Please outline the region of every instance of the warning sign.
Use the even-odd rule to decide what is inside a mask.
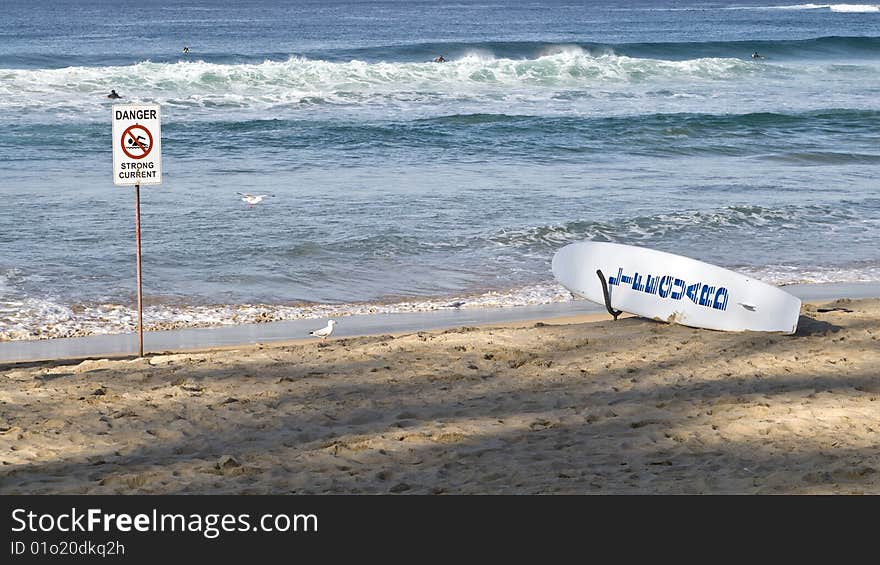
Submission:
[[[159,105],[148,104],[146,105],[114,105],[112,125],[113,147],[113,180],[116,185],[161,184],[161,142]]]

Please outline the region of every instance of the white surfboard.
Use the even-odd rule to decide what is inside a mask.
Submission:
[[[646,248],[605,242],[582,242],[568,245],[557,251],[552,260],[552,270],[559,283],[576,295],[604,305],[605,301],[601,281],[596,270],[601,270],[607,282],[611,305],[614,309],[653,319],[695,327],[731,331],[755,331],[795,333],[802,301],[777,287],[721,267],[682,256]]]

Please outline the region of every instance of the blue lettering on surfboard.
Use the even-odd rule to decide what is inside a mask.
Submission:
[[[680,300],[686,297],[697,305],[722,311],[726,311],[729,300],[729,291],[724,287],[716,287],[699,282],[688,285],[685,280],[669,274],[661,275],[641,274],[635,271],[632,276],[625,274],[621,266],[616,275],[609,277],[608,282],[610,286],[627,286],[636,291],[658,296],[665,299]]]

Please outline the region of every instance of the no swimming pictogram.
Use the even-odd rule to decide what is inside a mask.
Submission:
[[[134,124],[125,129],[121,137],[121,147],[126,156],[132,159],[143,159],[149,154],[153,146],[153,137],[150,131],[145,127],[139,124]]]

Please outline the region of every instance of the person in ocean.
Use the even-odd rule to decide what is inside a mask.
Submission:
[[[188,46],[184,46],[183,51],[184,54],[188,54],[189,52],[189,48]]]
[[[763,59],[764,57],[765,56],[761,55],[756,51],[757,52],[753,52],[752,57],[754,59]]]
[[[436,58],[432,61],[435,62],[442,63],[448,61],[441,55]]]
[[[116,89],[111,89],[110,94],[107,95],[108,98],[113,99],[118,99],[122,97],[114,90]]]

